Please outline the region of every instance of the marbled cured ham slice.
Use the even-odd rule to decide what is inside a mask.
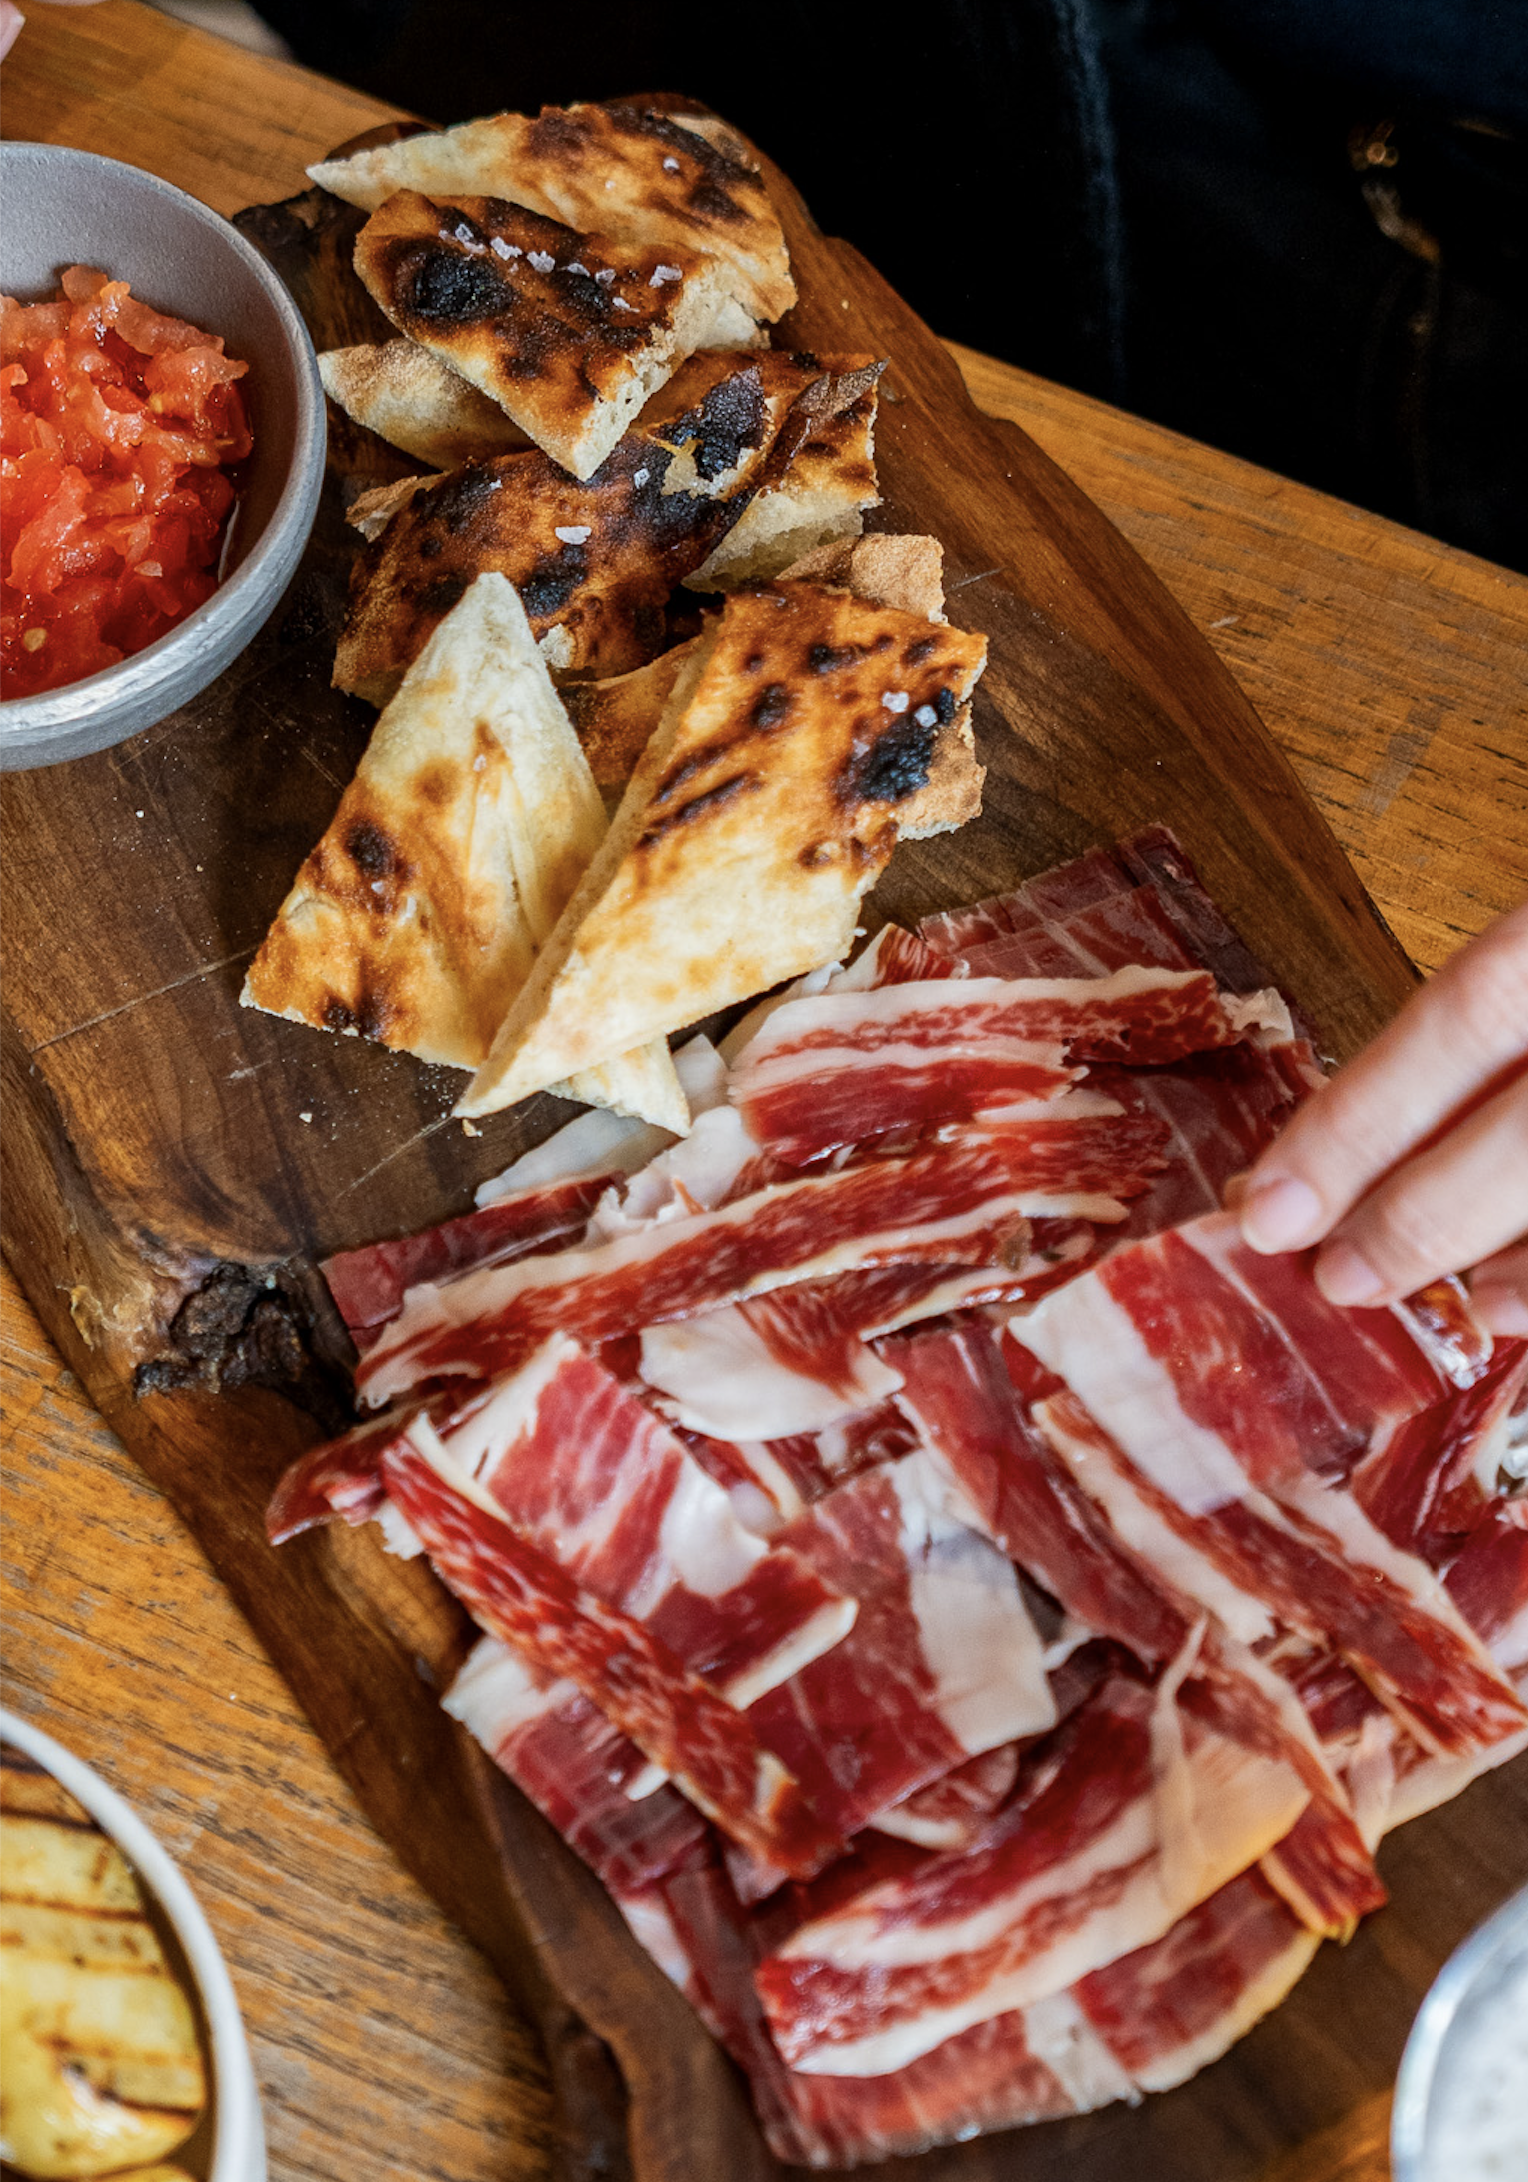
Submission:
[[[711,1476],[728,1491],[743,1522],[769,1537],[820,1499],[861,1472],[899,1459],[918,1445],[918,1435],[892,1402],[817,1432],[773,1440],[726,1442],[687,1432],[683,1437]]]
[[[756,1138],[779,1158],[802,1165],[830,1151],[871,1137],[936,1127],[998,1105],[1055,1098],[1077,1076],[1076,1063],[1101,1059],[1155,1066],[1236,1042],[1259,1016],[1256,1003],[1224,999],[1207,971],[1129,967],[1099,979],[945,980],[880,986],[864,992],[830,991],[785,1002],[773,1011],[734,1063],[730,1092]]]
[[[856,1595],[860,1613],[843,1642],[759,1699],[748,1715],[760,1737],[802,1782],[825,1819],[846,1835],[857,1831],[886,1809],[975,1754],[1049,1727],[1057,1718],[1039,1643],[1011,1562],[966,1524],[942,1512],[920,1458],[914,1456],[852,1477],[775,1534],[774,1543],[800,1555],[828,1585]]]
[[[1116,1100],[1130,1116],[1155,1122],[1162,1131],[1162,1160],[1111,1241],[1154,1234],[1221,1208],[1227,1181],[1250,1166],[1275,1137],[1302,1098],[1322,1079],[1307,1049],[1299,1045],[1269,1049],[1247,1042],[1186,1058],[1166,1068],[1140,1071],[1108,1066],[1090,1068],[1089,1090]]]
[[[666,1399],[665,1405],[682,1426],[720,1440],[778,1439],[814,1433],[881,1405],[900,1385],[899,1376],[867,1344],[829,1282],[792,1285],[735,1305],[647,1329],[642,1336],[642,1377]]]
[[[337,1254],[323,1261],[321,1271],[359,1351],[367,1349],[400,1310],[407,1289],[426,1282],[443,1283],[480,1266],[507,1263],[525,1255],[561,1249],[583,1233],[592,1209],[614,1175],[600,1174],[525,1190],[413,1235]]]
[[[1286,1995],[1310,1963],[1320,1938],[1303,1927],[1258,1871],[1246,1871],[1194,1907],[1155,1943],[1129,1953],[1080,1980],[1072,1995],[1082,2016],[1138,2091],[1164,2090],[1181,2083],[1223,2052]]]
[[[1191,1910],[1160,1939],[1085,1977],[1067,1991],[971,2027],[897,2070],[875,2077],[802,2076],[785,2067],[766,2028],[752,1976],[757,1962],[801,1920],[773,1907],[749,1914],[741,1909],[714,1861],[693,1861],[621,1902],[633,1930],[747,2072],[771,2150],[787,2163],[839,2167],[916,2152],[954,2138],[1087,2111],[1183,2081],[1218,2056],[1288,1993],[1320,1945],[1255,1871],[1244,1873]]]
[[[1013,1742],[973,1757],[879,1815],[874,1823],[879,1832],[931,1849],[954,1850],[970,1847],[1012,1792],[1018,1776],[1021,1744]]]
[[[794,1875],[810,1876],[838,1854],[843,1842],[820,1819],[787,1769],[759,1742],[744,1715],[720,1697],[639,1623],[581,1588],[557,1563],[517,1534],[479,1487],[438,1448],[423,1454],[410,1439],[391,1442],[382,1456],[385,1490],[422,1543],[436,1570],[481,1625],[544,1673],[572,1681],[740,1847]]]
[[[711,1211],[653,1222],[602,1246],[476,1271],[440,1289],[430,1285],[411,1291],[399,1316],[362,1360],[356,1378],[361,1397],[374,1406],[440,1376],[494,1377],[522,1361],[558,1329],[592,1342],[802,1279],[887,1263],[997,1263],[1027,1232],[1026,1206],[1035,1195],[1012,1185],[1000,1156],[987,1146],[953,1146],[767,1188]]]
[[[735,1704],[745,1705],[839,1641],[854,1624],[854,1597],[830,1588],[799,1556],[782,1546],[770,1547],[739,1523],[728,1497],[661,1420],[568,1338],[559,1335],[440,1437],[454,1467],[477,1483],[515,1527],[584,1587],[643,1626]]]
[[[640,1751],[572,1683],[535,1674],[509,1647],[486,1635],[475,1646],[442,1702],[613,1892],[647,1886],[684,1864],[709,1857],[710,1830],[693,1804],[673,1786],[661,1781],[649,1794],[635,1795],[652,1769]]]
[[[788,2065],[808,2073],[877,2075],[898,2067],[971,2026],[1061,1991],[1087,1973],[1163,1936],[1183,1914],[1247,1868],[1284,1836],[1305,1806],[1308,1791],[1287,1763],[1247,1752],[1179,1713],[1169,1676],[1158,1693],[1117,1676],[1063,1726],[1036,1765],[1036,1772],[973,1850],[930,1860],[909,1874],[872,1886],[841,1908],[806,1924],[761,1964],[756,1979],[773,2035]]]
[[[1518,1477],[1503,1466],[1510,1459],[1514,1412],[1528,1399],[1528,1342],[1503,1341],[1485,1371],[1465,1391],[1419,1413],[1360,1465],[1352,1477],[1352,1491],[1367,1514],[1394,1543],[1418,1553],[1437,1569],[1448,1566]],[[1528,1441],[1528,1415],[1523,1415],[1524,1439]]]
[[[1208,895],[1177,840],[1166,827],[1152,825],[1109,850],[1095,848],[1074,861],[1037,876],[1011,894],[923,920],[918,936],[971,975],[1038,976],[1101,974],[1129,964],[1209,969],[1223,990],[1245,996],[1270,986],[1269,975]]]
[[[1285,1625],[1342,1653],[1425,1745],[1440,1752],[1482,1747],[1516,1731],[1523,1709],[1424,1563],[1391,1545],[1349,1493],[1321,1476],[1350,1473],[1369,1432],[1392,1432],[1402,1417],[1445,1389],[1392,1313],[1343,1313],[1342,1321],[1388,1319],[1384,1329],[1325,1328],[1317,1376],[1306,1370],[1294,1344],[1311,1336],[1289,1305],[1292,1332],[1266,1308],[1250,1313],[1211,1260],[1234,1249],[1225,1218],[1122,1250],[1043,1301],[1007,1334],[1065,1384],[1066,1391],[1035,1403],[1035,1422],[1114,1521],[1138,1524],[1179,1557],[1173,1579],[1214,1611],[1228,1586],[1263,1605]],[[1249,1403],[1244,1390],[1254,1383],[1275,1389],[1275,1398]],[[1299,1263],[1282,1276],[1317,1294]]]
[[[1034,1298],[1079,1266],[1095,1247],[1096,1230],[1090,1221],[1032,1221],[1030,1249],[1011,1266],[955,1269],[937,1266],[892,1266],[779,1288],[747,1301],[644,1330],[641,1339],[641,1376],[663,1399],[662,1405],[685,1429],[743,1446],[813,1437],[879,1409],[901,1384],[894,1367],[868,1344],[907,1325],[974,1306]],[[1112,1187],[1122,1182],[1119,1166],[1100,1179]]]
[[[1020,1361],[982,1326],[911,1338],[891,1346],[905,1383],[897,1399],[974,1518],[1077,1622],[1126,1646],[1138,1659],[1164,1667],[1188,1644],[1201,1609],[1214,1615],[1199,1644],[1195,1677],[1184,1687],[1183,1702],[1250,1751],[1280,1755],[1304,1780],[1312,1800],[1297,1843],[1271,1852],[1270,1876],[1315,1930],[1342,1933],[1384,1898],[1365,1844],[1297,1706],[1247,1647],[1273,1634],[1275,1624],[1262,1600],[1238,1587],[1165,1524],[1124,1521],[1117,1507],[1100,1505],[1039,1430],[1006,1365]]]
[[[650,1888],[621,1897],[621,1907],[637,1937],[690,2001],[707,2026],[746,2071],[767,2140],[778,2159],[811,2168],[844,2167],[920,2149],[974,2132],[1060,2116],[1130,2090],[1116,2066],[1109,2074],[1109,2087],[1088,2098],[1079,2083],[1068,2085],[1027,2041],[1022,2013],[978,2026],[891,2075],[855,2078],[799,2075],[785,2067],[769,2034],[753,1981],[754,1969],[772,1934],[789,1927],[771,1911],[744,1913],[717,1863],[683,1869]]]

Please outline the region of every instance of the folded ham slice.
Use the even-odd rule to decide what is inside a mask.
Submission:
[[[842,1842],[819,1818],[786,1768],[758,1742],[744,1715],[720,1697],[638,1622],[582,1589],[551,1557],[521,1538],[477,1485],[436,1445],[425,1453],[408,1437],[390,1442],[382,1458],[386,1493],[422,1543],[437,1571],[481,1625],[538,1668],[576,1684],[660,1768],[671,1775],[696,1807],[747,1851],[796,1876],[810,1876],[841,1850]],[[428,1425],[416,1424],[414,1432],[427,1440],[436,1438]]]
[[[1081,1073],[1067,1064],[1100,1059],[1154,1066],[1236,1043],[1255,1022],[1288,1020],[1275,994],[1265,1009],[1221,995],[1208,971],[1126,967],[1100,979],[971,979],[889,983],[867,991],[830,990],[788,1001],[773,1010],[736,1061],[731,1094],[758,1140],[789,1162],[802,1165],[829,1150],[879,1134],[938,1125],[1008,1102],[1053,1098]]]
[[[494,1376],[522,1361],[554,1330],[595,1341],[800,1280],[889,1263],[998,1263],[1027,1230],[1028,1208],[1049,1209],[1043,1194],[1013,1183],[998,1150],[986,1145],[947,1147],[773,1186],[708,1212],[651,1223],[602,1246],[473,1272],[443,1288],[427,1285],[411,1291],[400,1314],[362,1360],[356,1379],[362,1398],[374,1406],[441,1375]]]
[[[1178,1712],[1170,1677],[1158,1693],[1117,1676],[1061,1730],[1034,1775],[972,1850],[931,1860],[805,1925],[760,1965],[756,1980],[776,2043],[789,2065],[806,2073],[885,2074],[975,2024],[1066,1989],[1075,1979],[1163,1936],[1186,1911],[1230,1881],[1282,1838],[1306,1806],[1307,1790],[1292,1769],[1277,1758],[1254,1756]]]

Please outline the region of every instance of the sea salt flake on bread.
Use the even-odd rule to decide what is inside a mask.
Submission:
[[[753,320],[729,292],[718,260],[683,248],[618,242],[600,233],[580,232],[499,197],[461,196],[445,201],[402,189],[370,217],[354,245],[356,272],[385,315],[404,333],[502,407],[540,448],[581,480],[594,472],[652,395],[694,350],[748,347],[761,338]]]
[[[442,472],[457,467],[470,458],[526,448],[528,436],[501,407],[419,343],[402,337],[383,344],[356,346],[319,353],[317,365],[327,394],[352,420],[408,454]]]
[[[703,563],[745,510],[788,487],[792,460],[842,410],[853,409],[874,386],[881,364],[869,357],[800,358],[786,352],[756,351],[692,356],[588,482],[575,481],[539,450],[465,466],[440,480],[401,481],[355,509],[375,539],[352,571],[349,611],[336,653],[334,684],[380,704],[476,573],[493,568],[514,582],[553,672],[597,678],[624,674],[653,660],[667,645],[667,605],[677,585]]]
[[[731,290],[755,319],[774,321],[797,300],[784,237],[759,168],[741,138],[714,115],[663,111],[645,99],[542,108],[538,116],[505,113],[404,139],[307,169],[311,179],[364,210],[373,211],[398,189],[414,189],[429,196],[490,195],[508,199],[576,229],[597,229],[620,240],[711,252],[724,263]]]
[[[618,1048],[656,1036],[843,956],[853,940],[860,902],[896,846],[900,808],[923,789],[939,731],[965,702],[985,660],[985,639],[816,584],[792,583],[733,594],[687,660],[608,833],[458,1108],[465,1115],[491,1112]]]
[[[248,973],[242,1003],[329,1031],[360,1035],[433,1063],[475,1069],[607,830],[604,807],[511,584],[492,572],[478,579],[432,637],[382,716],[331,824],[299,873]],[[655,1039],[637,1051],[604,1054],[599,1072],[556,1087],[567,1095],[611,1106],[683,1132],[689,1113],[665,1044]]]

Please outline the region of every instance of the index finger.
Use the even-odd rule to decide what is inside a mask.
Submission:
[[[1372,1185],[1426,1141],[1439,1127],[1528,1054],[1528,908],[1527,901],[1488,928],[1425,984],[1378,1039],[1304,1104],[1250,1172],[1241,1202],[1242,1229],[1249,1247],[1268,1254],[1307,1246],[1323,1239]]]

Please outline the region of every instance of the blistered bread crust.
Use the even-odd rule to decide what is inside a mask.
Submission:
[[[864,357],[800,359],[783,351],[693,356],[588,482],[576,482],[539,450],[470,464],[435,483],[387,490],[397,510],[352,570],[349,614],[336,654],[334,683],[373,702],[384,703],[433,631],[480,571],[497,570],[518,589],[534,632],[555,673],[588,677],[618,676],[645,664],[665,648],[670,594],[706,559],[748,506],[784,485],[794,457],[839,413],[858,406],[874,387],[881,365]]]
[[[371,217],[355,242],[355,269],[373,298],[397,328],[499,405],[555,461],[582,479],[595,470],[648,399],[695,349],[749,346],[759,337],[753,322],[727,291],[716,259],[680,248],[618,242],[601,234],[577,231],[504,199],[471,195],[442,200],[406,189],[391,196]]]
[[[427,133],[309,168],[309,177],[348,201],[372,212],[398,189],[416,189],[428,195],[478,194],[504,197],[577,229],[594,229],[620,239],[713,252],[725,264],[730,288],[754,318],[773,322],[797,300],[784,237],[759,169],[740,138],[715,116],[665,114],[645,100],[544,108],[538,116],[503,114]]]
[[[843,955],[852,940],[859,903],[893,851],[902,813],[927,786],[941,730],[955,721],[985,660],[985,639],[811,584],[791,583],[735,594],[683,670],[599,854],[565,912],[458,1111],[489,1112],[614,1049],[686,1024]]]
[[[470,459],[525,448],[528,435],[494,402],[415,341],[399,338],[380,345],[362,345],[320,353],[318,363],[326,394],[356,423],[437,471],[449,470]]]

